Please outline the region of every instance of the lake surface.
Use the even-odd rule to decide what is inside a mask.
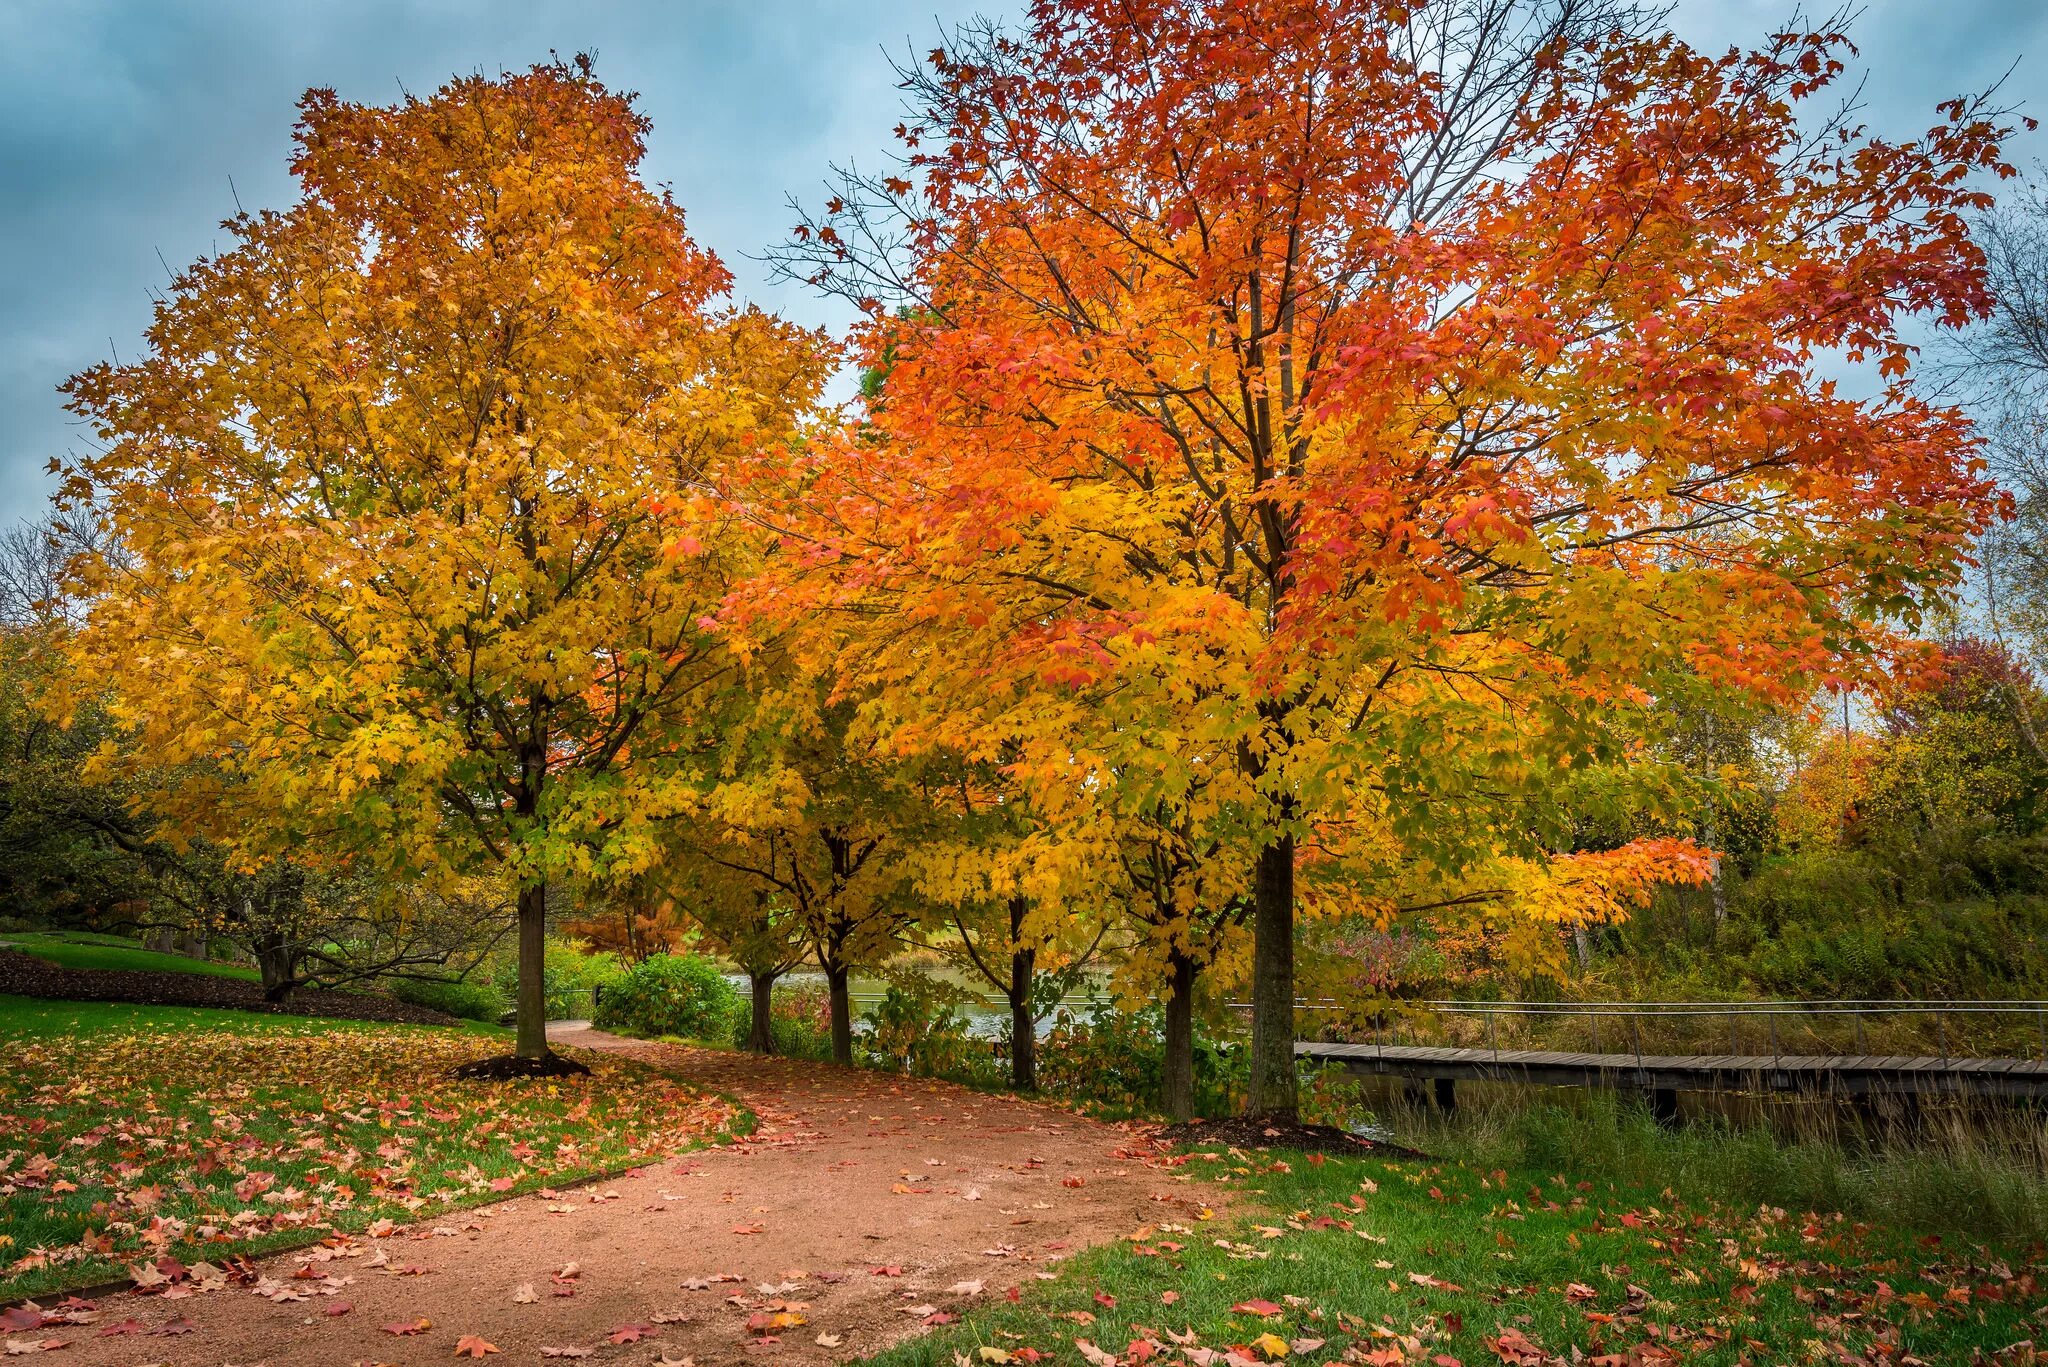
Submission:
[[[1007,999],[953,969],[930,970],[928,975],[951,983],[977,995],[974,1002],[955,1008],[968,1022],[970,1034],[989,1039],[998,1035],[1010,1020]],[[856,975],[849,980],[849,993],[855,1018],[882,1001],[890,985],[886,979]],[[1086,1016],[1098,1004],[1106,1004],[1110,999],[1104,987],[1066,994],[1059,1006],[1074,1016]],[[828,985],[822,970],[802,969],[790,972],[777,981],[778,992],[786,985],[825,991]],[[746,974],[727,974],[745,998],[749,986]],[[1056,1011],[1038,1023],[1041,1037],[1051,1029]]]

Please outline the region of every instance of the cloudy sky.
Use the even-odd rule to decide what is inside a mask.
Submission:
[[[727,258],[747,296],[809,322],[842,322],[834,309],[792,287],[772,287],[751,256],[782,235],[791,220],[783,199],[792,190],[810,199],[828,161],[880,159],[899,111],[884,52],[928,49],[937,25],[976,10],[1003,13],[1016,5],[924,0],[912,7],[836,0],[358,0],[199,0],[117,3],[112,0],[0,0],[0,523],[38,515],[49,488],[45,464],[86,442],[54,389],[70,373],[111,355],[133,357],[166,266],[182,266],[219,243],[218,223],[235,209],[287,203],[292,187],[285,166],[296,97],[317,84],[365,102],[430,91],[452,73],[518,68],[557,52],[596,51],[600,76],[616,88],[637,90],[654,125],[646,167],[650,179],[672,185],[697,237]],[[1926,128],[1938,99],[1990,84],[2016,63],[2005,92],[2048,121],[2048,6],[2037,0],[1869,0],[1855,33],[1869,71],[1867,122],[1903,136]],[[1674,22],[1689,39],[1717,48],[1762,34],[1794,9],[1784,0],[1682,0]],[[2025,145],[2020,160],[2048,159],[2041,147]]]

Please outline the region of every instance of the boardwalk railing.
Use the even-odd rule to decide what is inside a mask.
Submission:
[[[1381,1000],[1344,1003],[1324,998],[1296,1001],[1307,1033],[1324,1042],[1570,1049],[1596,1053],[1722,1053],[1758,1057],[1887,1054],[1913,1054],[1938,1058],[2027,1057],[2048,1061],[2048,999],[1891,1000],[1584,1002]]]
[[[1342,1003],[1327,1001],[1297,1003],[1304,1013],[1321,1013],[1328,1026],[1297,1046],[1297,1055],[1358,1071],[1434,1080],[1443,1102],[1457,1079],[1634,1088],[1652,1093],[1660,1108],[1679,1090],[1830,1091],[1850,1094],[1955,1092],[2014,1097],[2048,1096],[2048,1002],[2036,1001],[1507,1002],[1433,1001]]]

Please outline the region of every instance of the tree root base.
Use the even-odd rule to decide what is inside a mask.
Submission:
[[[551,1051],[538,1058],[514,1055],[497,1056],[465,1063],[454,1069],[452,1075],[461,1080],[501,1081],[522,1078],[548,1078],[589,1074],[590,1069],[586,1065]]]
[[[1404,1146],[1373,1141],[1334,1126],[1307,1124],[1293,1120],[1238,1117],[1204,1120],[1169,1126],[1159,1134],[1161,1139],[1174,1144],[1220,1144],[1241,1148],[1282,1148],[1314,1152],[1425,1160],[1429,1156]]]

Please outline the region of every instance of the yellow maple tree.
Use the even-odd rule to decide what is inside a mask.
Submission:
[[[60,501],[101,517],[116,549],[73,566],[91,612],[74,645],[85,674],[113,682],[115,714],[139,742],[107,760],[143,753],[185,776],[156,805],[166,821],[202,831],[252,859],[284,847],[339,848],[422,879],[485,870],[518,886],[521,957],[517,1055],[545,1060],[541,977],[547,881],[642,870],[660,848],[650,823],[673,811],[700,704],[738,669],[709,615],[757,556],[758,542],[711,490],[723,462],[789,438],[817,398],[827,358],[817,337],[753,309],[728,306],[729,271],[686,233],[680,207],[638,177],[647,120],[578,58],[496,78],[468,77],[387,108],[349,103],[322,89],[303,97],[292,166],[300,194],[287,208],[238,215],[225,225],[232,245],[182,272],[157,310],[142,360],[86,370],[66,387],[104,446],[65,467]]]

